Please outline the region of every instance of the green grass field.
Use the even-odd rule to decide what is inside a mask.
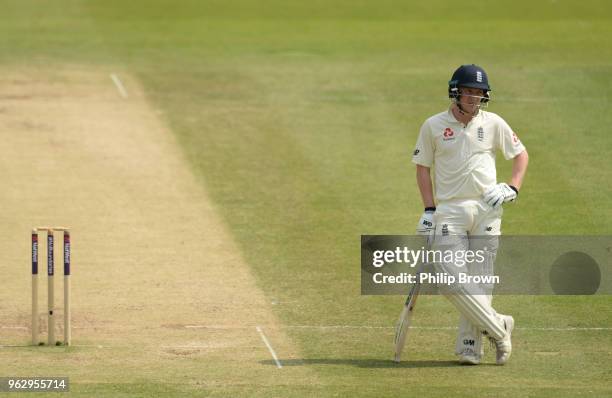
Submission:
[[[530,167],[518,203],[504,209],[504,234],[565,235],[606,235],[612,232],[610,152],[612,69],[612,4],[606,1],[531,0],[490,2],[298,1],[165,1],[5,0],[0,15],[0,69],[6,71],[30,70],[53,76],[55,70],[73,68],[128,76],[142,86],[143,96],[176,139],[190,169],[206,192],[274,315],[284,342],[276,349],[284,367],[279,370],[261,342],[203,355],[143,355],[133,338],[74,332],[74,339],[89,344],[116,344],[111,350],[14,348],[0,349],[0,376],[37,375],[37,368],[52,373],[55,365],[71,378],[71,394],[77,396],[537,396],[611,396],[612,302],[609,296],[571,297],[496,297],[495,306],[517,319],[513,357],[506,367],[495,367],[490,352],[484,365],[468,368],[456,366],[453,351],[457,313],[442,297],[425,297],[420,301],[409,351],[403,364],[392,364],[393,327],[404,298],[360,296],[359,288],[360,234],[411,234],[422,210],[410,157],[422,121],[447,107],[446,85],[452,71],[462,63],[476,63],[486,68],[494,91],[490,109],[508,120],[530,152]],[[106,301],[83,291],[73,311],[103,307]],[[30,225],[12,219],[2,231],[14,241],[16,227],[27,240]],[[21,300],[22,315],[1,323],[28,326],[28,291]],[[7,266],[6,286],[28,275]],[[509,178],[511,164],[498,156],[498,175]],[[184,305],[160,287],[168,308]],[[130,325],[138,332],[140,314],[135,312]],[[27,343],[27,332],[9,341]],[[23,261],[27,270],[27,245],[24,240]],[[269,331],[273,346],[276,331]]]

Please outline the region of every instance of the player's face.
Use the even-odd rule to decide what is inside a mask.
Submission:
[[[462,87],[459,88],[460,94],[460,103],[463,110],[473,114],[478,108],[481,102],[481,99],[484,95],[484,91],[481,89]]]

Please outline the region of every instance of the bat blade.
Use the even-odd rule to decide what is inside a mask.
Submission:
[[[399,363],[401,360],[401,355],[406,342],[406,339],[411,322],[417,297],[420,291],[420,283],[415,283],[412,287],[400,316],[396,327],[395,340],[394,339],[395,349],[394,362]]]

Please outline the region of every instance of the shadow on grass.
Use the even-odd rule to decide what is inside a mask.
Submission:
[[[344,365],[353,366],[361,368],[434,368],[459,367],[463,366],[456,361],[414,360],[412,361],[408,360],[396,363],[391,360],[373,359],[336,359],[324,358],[318,359],[281,359],[279,360],[283,366],[327,365]],[[264,360],[259,362],[266,365],[276,366],[276,362],[272,360]],[[493,364],[484,363],[478,366],[493,366]]]

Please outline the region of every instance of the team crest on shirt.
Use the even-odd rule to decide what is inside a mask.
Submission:
[[[477,137],[478,141],[483,142],[484,140],[484,129],[482,127],[478,127],[477,132]]]
[[[512,135],[513,134],[512,138],[514,145],[518,145],[520,142],[520,141],[517,135],[513,131]]]
[[[443,134],[443,140],[446,141],[453,140],[455,139],[455,135],[454,131],[450,128],[446,127]]]

